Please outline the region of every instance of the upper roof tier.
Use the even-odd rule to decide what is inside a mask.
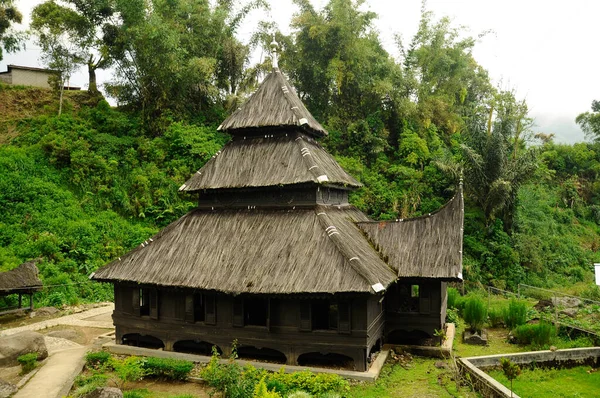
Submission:
[[[259,133],[276,130],[282,128],[299,127],[312,136],[321,137],[328,135],[327,131],[318,123],[306,108],[290,84],[278,68],[273,68],[272,72],[262,82],[254,94],[220,125],[218,130],[227,132],[233,135],[249,135],[254,132]]]
[[[236,137],[181,186],[180,190],[190,192],[213,189],[250,188],[281,186],[310,183],[329,184],[350,189],[360,187],[361,183],[345,172],[332,156],[325,151],[316,141],[302,133],[292,131],[278,135],[257,136],[244,138]]]

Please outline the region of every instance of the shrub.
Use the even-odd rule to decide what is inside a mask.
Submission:
[[[287,398],[310,398],[313,396],[308,393],[304,391],[296,391],[288,396]]]
[[[111,357],[110,353],[106,351],[98,351],[94,352],[88,352],[85,357],[86,361],[86,366],[95,369],[99,369],[104,367],[109,361]]]
[[[21,365],[22,368],[21,373],[24,374],[28,373],[33,370],[36,366],[36,363],[38,358],[38,354],[34,352],[26,354],[25,354],[18,357],[17,360]]]
[[[448,308],[446,314],[446,322],[449,323],[454,323],[456,328],[458,328],[460,324],[460,317],[456,308]]]
[[[143,365],[143,359],[135,356],[130,356],[121,361],[111,358],[110,363],[121,382],[121,389],[125,386],[127,382],[134,381],[138,381],[142,379],[145,375],[145,371]]]
[[[543,320],[536,324],[528,324],[517,326],[512,333],[519,344],[530,345],[537,347],[542,347],[548,345],[556,335],[556,328],[550,323]]]
[[[488,311],[488,322],[491,327],[497,327],[505,325],[504,320],[506,309],[504,308],[495,308],[491,307]]]
[[[504,322],[507,327],[511,330],[518,326],[526,324],[527,319],[527,315],[528,309],[527,304],[523,301],[512,298],[504,314]]]
[[[306,370],[304,371],[287,374],[280,370],[279,372],[269,375],[271,379],[279,380],[286,385],[290,391],[299,390],[307,392],[313,395],[321,396],[326,393],[338,393],[343,394],[349,390],[349,386],[348,381],[344,379],[340,376],[335,374],[316,374]]]
[[[74,397],[79,397],[84,396],[93,391],[97,388],[105,386],[108,380],[108,375],[103,374],[95,372],[89,376],[80,375],[75,379],[74,384],[77,388],[73,394]]]
[[[195,365],[190,361],[165,358],[150,357],[142,364],[146,375],[174,380],[185,380]]]
[[[263,376],[260,381],[256,384],[254,391],[253,398],[282,398],[282,396],[277,392],[268,390],[265,381],[265,376]]]
[[[462,298],[459,292],[456,288],[448,288],[447,291],[447,307],[450,308],[454,308],[459,309],[461,303],[463,299]]]
[[[471,296],[466,299],[463,310],[463,317],[472,332],[480,332],[486,320],[487,314],[486,306],[484,301],[481,297],[477,296]]]

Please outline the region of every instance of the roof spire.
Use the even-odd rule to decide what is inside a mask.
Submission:
[[[278,56],[277,51],[279,46],[275,39],[275,33],[273,33],[273,40],[270,44],[271,49],[272,53],[272,65],[273,69],[278,69]]]

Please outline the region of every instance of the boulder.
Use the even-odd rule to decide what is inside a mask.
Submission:
[[[121,390],[117,388],[113,387],[100,387],[83,396],[86,398],[122,398],[123,394]]]
[[[39,333],[30,331],[26,331],[12,335],[0,337],[0,366],[7,366],[18,365],[17,357],[29,353],[36,352],[38,355],[38,360],[45,359],[48,355],[47,349],[43,335]]]
[[[42,316],[50,316],[55,314],[60,311],[57,308],[53,307],[42,307],[33,312],[32,313],[31,317]]]
[[[560,311],[559,314],[563,314],[571,318],[575,318],[578,311],[578,309],[576,308],[565,308],[565,309]]]
[[[552,301],[548,300],[539,300],[537,304],[533,307],[538,311],[542,311],[547,308],[551,308],[554,307]]]
[[[14,394],[18,391],[18,389],[15,385],[0,379],[0,398],[7,398]]]
[[[564,308],[574,308],[578,307],[582,304],[581,300],[578,299],[573,297],[554,297],[551,299],[554,306]]]
[[[63,330],[59,330],[50,332],[46,334],[46,336],[51,337],[66,339],[72,341],[76,341],[79,337],[79,335],[77,331],[73,329],[65,329]]]

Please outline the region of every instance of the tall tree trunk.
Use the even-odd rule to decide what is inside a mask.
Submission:
[[[58,112],[58,116],[61,116],[63,103],[63,97],[65,81],[62,78],[60,82],[61,83],[60,88],[59,108]]]
[[[92,58],[90,57],[87,64],[88,68],[88,72],[89,82],[88,90],[89,94],[93,94],[94,95],[98,93],[99,92],[97,88],[96,70],[96,66],[93,62]]]

